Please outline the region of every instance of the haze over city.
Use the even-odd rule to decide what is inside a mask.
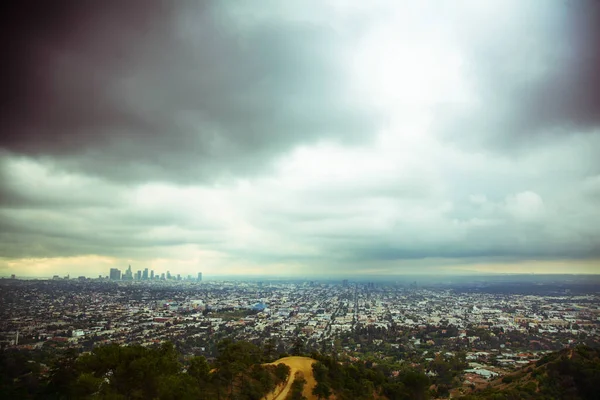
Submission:
[[[416,274],[444,275],[489,273],[600,274],[600,30],[600,2],[588,0],[557,1],[473,0],[452,1],[308,1],[216,2],[152,1],[52,2],[47,5],[26,1],[10,16],[15,23],[2,28],[3,37],[15,39],[4,44],[2,112],[3,130],[0,140],[0,276],[107,275],[111,268],[167,272],[189,276],[231,276],[350,277]]]

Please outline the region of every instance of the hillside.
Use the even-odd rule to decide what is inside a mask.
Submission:
[[[219,356],[210,363],[203,356],[184,357],[169,341],[155,347],[107,345],[95,348],[91,353],[79,354],[73,352],[45,356],[39,364],[32,362],[14,352],[0,352],[0,398],[5,399],[153,399],[188,399],[192,400],[231,399],[260,400],[289,380],[290,368],[283,363],[264,365],[261,349],[250,343],[225,340],[218,344]]]
[[[188,399],[307,400],[318,399],[359,400],[363,399],[424,400],[432,398],[445,398],[439,388],[446,380],[454,388],[461,379],[462,363],[433,379],[424,374],[424,366],[418,364],[377,362],[340,357],[336,354],[312,353],[310,358],[301,356],[283,357],[273,362],[269,352],[251,343],[225,340],[218,344],[218,356],[210,361],[201,356],[182,356],[170,342],[152,347],[111,345],[95,348],[92,352],[81,354],[71,351],[53,354],[0,351],[0,398],[15,399],[90,399],[95,398],[134,399]],[[575,400],[600,399],[597,384],[600,380],[600,349],[582,346],[546,355],[536,363],[491,382],[485,389],[475,390],[459,398],[465,400],[496,399],[566,399]]]
[[[282,364],[287,365],[290,369],[290,373],[287,382],[280,392],[277,392],[273,395],[268,395],[265,400],[283,400],[289,397],[292,385],[296,377],[302,377],[306,382],[303,387],[302,394],[305,397],[309,400],[316,399],[316,397],[311,393],[316,384],[312,367],[316,360],[308,357],[293,356],[291,357],[285,357],[269,364],[274,365]]]
[[[495,399],[500,400],[507,399],[569,399],[573,400],[584,399],[600,399],[600,392],[597,387],[600,380],[600,349],[581,346],[576,348],[568,349],[546,355],[535,364],[521,369],[514,373],[492,381],[487,389],[473,392],[461,398],[464,400]]]

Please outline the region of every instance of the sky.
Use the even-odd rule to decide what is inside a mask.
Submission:
[[[26,0],[7,7],[2,32],[1,100],[0,175],[0,276],[107,275],[110,268],[152,269],[158,272],[215,275],[344,276],[493,273],[600,273],[600,1],[588,0],[344,1],[340,0],[184,1],[142,0],[89,2],[58,0],[47,4]]]

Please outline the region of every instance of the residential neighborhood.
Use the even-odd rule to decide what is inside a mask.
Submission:
[[[412,283],[407,285],[354,282],[283,281],[279,282],[207,281],[112,281],[104,279],[17,280],[1,279],[0,340],[3,347],[23,349],[73,347],[85,352],[108,343],[152,345],[167,341],[175,343],[184,353],[214,357],[217,342],[224,338],[253,342],[276,354],[284,354],[296,351],[331,350],[355,359],[377,360],[391,357],[397,361],[421,365],[425,368],[440,358],[464,357],[468,364],[464,371],[465,383],[478,384],[538,359],[545,353],[582,343],[596,345],[600,344],[600,298],[599,294],[508,294],[461,290],[450,286],[420,287]],[[435,374],[433,367],[428,373]]]

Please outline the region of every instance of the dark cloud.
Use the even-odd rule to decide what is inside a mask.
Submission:
[[[150,2],[60,2],[51,12],[32,18],[33,4],[22,5],[8,34],[18,41],[7,50],[14,65],[2,76],[10,82],[2,118],[8,126],[0,146],[12,152],[59,159],[67,169],[122,180],[206,181],[222,175],[245,173],[262,169],[277,154],[297,144],[331,136],[347,143],[370,133],[379,122],[374,112],[360,108],[358,103],[346,95],[336,50],[336,33],[330,26],[271,23],[243,30],[219,3]]]
[[[426,268],[465,263],[518,262],[525,260],[600,259],[599,235],[600,145],[599,2],[583,0],[544,6],[516,1],[468,2],[446,7],[409,2],[405,10],[394,1],[382,2],[365,16],[346,4],[276,2],[260,8],[235,2],[133,0],[124,2],[59,1],[45,4],[25,0],[3,13],[12,23],[2,25],[3,78],[0,157],[0,263],[50,269],[67,257],[100,255],[97,273],[104,273],[110,263],[133,259],[162,266],[175,264],[195,272],[200,261],[210,263],[205,271],[228,273],[227,267],[263,271],[300,267],[302,274],[380,270],[395,273],[416,263]]]
[[[151,32],[163,31],[167,28],[161,22],[169,18],[169,10],[159,1],[133,1],[125,3],[58,0],[51,3],[41,3],[33,1],[8,2],[4,16],[8,23],[3,24],[3,53],[10,62],[4,64],[2,77],[8,90],[3,92],[2,105],[2,118],[8,126],[7,135],[3,137],[3,146],[20,151],[39,153],[58,151],[69,152],[85,143],[102,139],[91,132],[78,132],[76,128],[88,127],[102,121],[126,121],[127,117],[112,100],[103,94],[121,68],[132,62],[137,42]]]

